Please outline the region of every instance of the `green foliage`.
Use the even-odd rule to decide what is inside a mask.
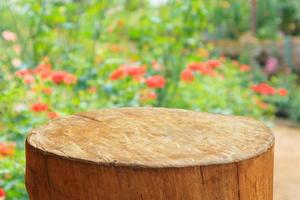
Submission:
[[[300,35],[300,14],[300,0],[264,0],[262,1],[256,0],[256,20],[257,34],[258,38],[277,38],[281,32],[291,35]],[[247,32],[250,32],[251,22],[251,1],[235,0],[212,0],[208,2],[209,15],[208,19],[213,24],[215,28],[212,34],[214,38],[231,38],[235,39]],[[210,33],[209,37],[211,37]]]

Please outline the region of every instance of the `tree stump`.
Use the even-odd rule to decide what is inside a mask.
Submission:
[[[50,121],[48,124],[32,130],[26,140],[26,185],[31,200],[133,200],[137,199],[152,200],[232,200],[238,199],[249,200],[271,200],[273,191],[273,151],[274,137],[268,128],[258,121],[245,117],[227,116],[189,111],[177,109],[153,108],[123,108],[119,109],[106,109],[73,115]]]

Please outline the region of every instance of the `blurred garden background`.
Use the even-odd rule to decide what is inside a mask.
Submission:
[[[300,0],[248,0],[122,0],[0,0],[0,143],[0,198],[16,200],[28,199],[24,182],[24,141],[26,134],[34,127],[51,119],[81,111],[110,107],[141,106],[156,106],[180,108],[208,112],[250,116],[264,121],[272,126],[280,118],[287,120],[295,127],[300,120]],[[279,144],[288,147],[291,141],[300,141],[300,131],[293,130],[298,140],[291,139]],[[298,199],[296,198],[277,198],[279,199]]]

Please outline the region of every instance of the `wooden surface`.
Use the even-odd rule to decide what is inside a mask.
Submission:
[[[102,110],[70,116],[52,121],[48,124],[33,130],[27,139],[26,146],[26,185],[31,199],[59,200],[76,199],[197,199],[207,200],[218,199],[259,199],[268,200],[272,199],[273,179],[273,147],[274,139],[268,128],[258,121],[247,118],[201,113],[174,109],[152,108],[124,108],[122,109]]]

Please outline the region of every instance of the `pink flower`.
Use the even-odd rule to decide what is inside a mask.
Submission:
[[[4,40],[14,42],[17,40],[17,35],[15,33],[8,30],[6,30],[2,32],[2,36]]]
[[[276,72],[278,65],[277,67],[278,62],[279,61],[275,58],[272,57],[268,59],[265,66],[265,71],[269,73],[273,73]]]
[[[165,85],[165,78],[162,76],[158,75],[154,75],[154,76],[149,77],[146,79],[146,83],[148,87],[153,88],[163,88]]]
[[[15,67],[20,67],[22,65],[22,61],[20,59],[16,58],[15,58],[13,59],[12,60],[12,65]]]

